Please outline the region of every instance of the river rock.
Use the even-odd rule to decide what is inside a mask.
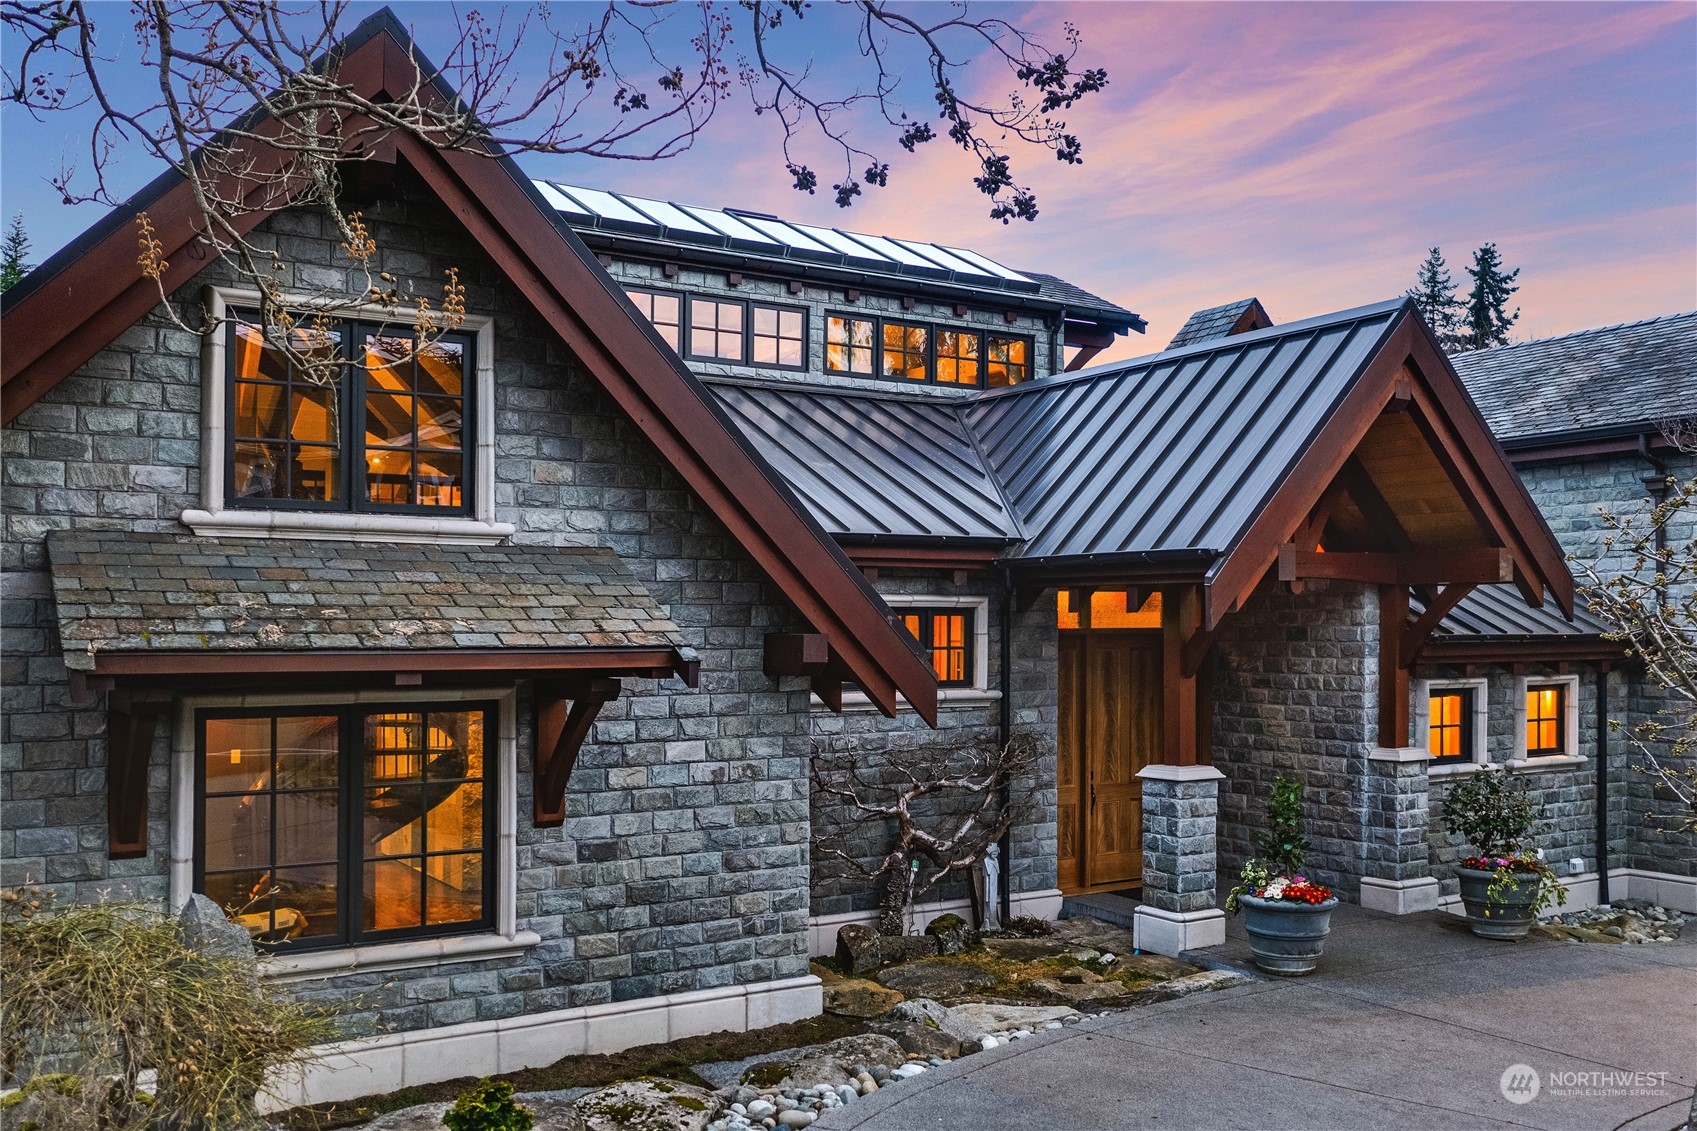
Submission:
[[[904,1000],[902,993],[865,978],[850,978],[827,984],[823,987],[824,1008],[826,1012],[852,1017],[863,1018],[879,1017]]]
[[[895,1022],[874,1022],[872,1028],[874,1032],[894,1039],[906,1053],[926,1056],[937,1056],[952,1059],[960,1055],[960,1040],[921,1022],[899,1021]]]
[[[941,955],[958,955],[978,948],[980,944],[979,933],[965,920],[955,914],[945,914],[931,921],[924,930],[926,935],[937,939]]]
[[[938,999],[964,996],[974,990],[986,988],[995,984],[995,977],[986,971],[961,962],[931,960],[906,963],[880,971],[876,977],[880,984],[897,991],[909,998],[918,997]]]
[[[574,1104],[588,1131],[703,1131],[720,1109],[720,1098],[710,1090],[676,1081],[663,1079],[643,1079],[623,1082],[599,1089],[581,1097]]]

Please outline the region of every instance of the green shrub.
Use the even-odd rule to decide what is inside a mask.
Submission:
[[[1303,834],[1302,809],[1302,785],[1298,780],[1277,774],[1267,804],[1268,830],[1257,836],[1257,852],[1275,876],[1295,877],[1301,873],[1311,844]]]
[[[476,1085],[460,1093],[453,1107],[443,1114],[443,1122],[450,1131],[531,1131],[534,1124],[534,1115],[514,1099],[513,1083],[485,1078]]]
[[[1535,824],[1536,812],[1523,780],[1512,772],[1489,770],[1473,774],[1452,786],[1443,805],[1442,819],[1447,831],[1459,834],[1481,857],[1514,857],[1522,853],[1524,842]]]

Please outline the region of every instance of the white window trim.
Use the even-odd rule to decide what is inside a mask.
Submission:
[[[1507,765],[1518,770],[1553,769],[1584,764],[1588,759],[1578,751],[1580,739],[1579,680],[1578,675],[1556,675],[1552,676],[1516,676],[1515,681],[1515,726],[1514,755]],[[1565,713],[1564,728],[1566,747],[1558,754],[1531,756],[1528,752],[1526,737],[1527,716],[1526,697],[1532,686],[1565,685]]]
[[[974,664],[972,687],[938,688],[939,707],[971,707],[997,702],[1002,698],[1002,691],[988,687],[989,621],[988,614],[989,602],[987,597],[960,596],[880,595],[895,612],[914,607],[964,609],[973,612],[974,632]],[[843,713],[871,713],[879,710],[863,692],[858,690],[843,692]],[[826,711],[830,710],[815,696],[810,701],[814,710]],[[898,695],[898,711],[911,711],[912,707]]]
[[[1429,763],[1428,774],[1434,777],[1462,775],[1477,772],[1489,764],[1487,743],[1489,704],[1489,681],[1485,677],[1441,680],[1418,680],[1414,682],[1414,730],[1415,746],[1424,751],[1429,751],[1430,733],[1430,699],[1432,694],[1447,690],[1471,690],[1473,694],[1473,755],[1471,761],[1445,763],[1434,760]]]
[[[486,545],[499,543],[515,533],[513,524],[495,520],[494,321],[486,316],[467,314],[462,327],[475,335],[474,426],[472,461],[473,516],[463,517],[243,510],[229,507],[225,492],[228,395],[227,336],[221,327],[229,307],[258,306],[261,297],[254,291],[210,286],[203,288],[203,302],[217,330],[202,337],[201,481],[202,508],[185,510],[180,519],[199,536],[301,538]],[[355,318],[393,318],[393,311],[367,302],[334,306],[333,313]],[[288,296],[306,308],[321,308],[322,302]]]
[[[495,930],[448,936],[287,954],[286,950],[265,956],[260,963],[262,977],[284,979],[424,967],[442,963],[519,955],[542,941],[536,932],[518,930],[516,915],[517,740],[516,689],[506,688],[422,690],[385,689],[310,695],[264,693],[183,697],[179,704],[173,738],[169,886],[171,906],[180,910],[192,895],[196,812],[197,711],[209,708],[247,707],[269,709],[299,705],[343,705],[365,703],[495,701],[497,706],[496,781],[499,804],[496,826]]]

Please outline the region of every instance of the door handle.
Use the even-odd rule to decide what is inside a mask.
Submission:
[[[1094,781],[1092,781],[1090,785],[1090,805],[1092,812],[1096,806],[1097,796]]]

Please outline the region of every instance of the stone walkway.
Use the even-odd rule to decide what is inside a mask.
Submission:
[[[1542,1128],[1582,1131],[1671,1131],[1685,1122],[1697,1077],[1697,930],[1675,944],[1603,945],[1547,940],[1505,943],[1476,939],[1458,918],[1442,913],[1394,917],[1340,906],[1320,972],[1303,979],[1265,981],[1110,1015],[953,1063],[833,1112],[814,1126],[820,1131],[918,1131],[927,1127],[980,1131],[1165,1129]],[[1248,948],[1238,920],[1231,920],[1227,944],[1207,957],[1248,966]],[[1528,1065],[1540,1084],[1536,1096],[1503,1090]]]

